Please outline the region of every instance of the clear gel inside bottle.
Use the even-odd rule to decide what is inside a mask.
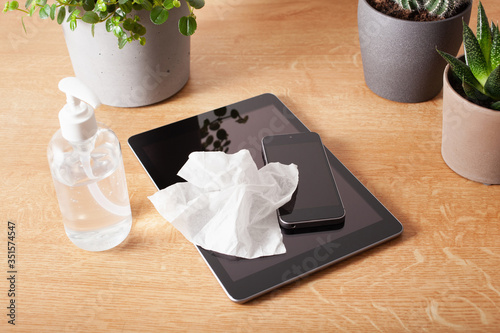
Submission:
[[[119,141],[113,131],[98,122],[98,128],[96,134],[86,141],[71,143],[64,139],[60,130],[55,133],[49,145],[48,152],[49,163],[52,174],[66,233],[73,243],[84,250],[93,251],[103,251],[114,247],[122,242],[130,232],[132,219],[125,174]]]

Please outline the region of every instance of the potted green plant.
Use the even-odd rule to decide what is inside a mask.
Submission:
[[[409,103],[426,101],[434,97],[441,91],[442,85],[441,77],[446,63],[435,51],[436,46],[449,53],[456,54],[461,46],[461,20],[469,21],[472,5],[472,0],[358,0],[358,30],[364,74],[366,84],[375,94],[390,100]]]
[[[16,0],[5,3],[4,12],[13,11],[23,12],[29,17],[36,15],[43,19],[51,19],[62,25],[64,35],[75,74],[82,81],[93,89],[104,104],[113,106],[132,107],[151,104],[164,100],[179,91],[188,82],[190,63],[190,37],[197,29],[195,10],[204,7],[204,0],[116,0],[55,0],[51,5],[45,0],[28,0],[22,10]]]
[[[469,179],[486,184],[500,184],[500,38],[499,27],[493,23],[490,25],[483,6],[479,1],[476,36],[466,23],[463,24],[463,39],[465,56],[456,58],[445,52],[438,50],[439,54],[448,62],[443,78],[443,120],[442,153],[443,158],[449,167],[457,173]]]

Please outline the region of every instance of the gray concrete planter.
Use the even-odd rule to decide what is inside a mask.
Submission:
[[[130,43],[120,50],[117,44],[117,39],[113,34],[106,31],[104,23],[95,25],[95,36],[92,37],[90,25],[79,21],[76,31],[70,31],[68,22],[63,24],[63,30],[74,71],[76,76],[96,92],[103,104],[121,107],[136,107],[152,104],[166,99],[179,91],[188,82],[190,66],[190,38],[180,34],[177,27],[179,18],[189,13],[186,5],[171,11],[168,19],[163,25],[154,25],[149,18],[149,12],[145,11],[135,12],[141,18],[140,22],[147,28],[146,43],[143,47],[137,42]]]
[[[472,4],[463,12],[458,15],[444,20],[432,22],[419,22],[397,19],[383,14],[372,7],[364,0],[358,0],[358,30],[365,80],[366,84],[373,92],[382,97],[393,101],[409,103],[422,102],[433,98],[439,93],[442,87],[442,74],[446,64],[436,51],[436,47],[450,54],[457,54],[462,42],[462,19],[468,23],[470,18]]]
[[[449,81],[449,66],[446,66],[443,77],[443,120],[442,143],[442,156],[447,165],[458,174],[468,179],[485,184],[500,184],[500,112],[479,106],[465,99],[452,88]]]

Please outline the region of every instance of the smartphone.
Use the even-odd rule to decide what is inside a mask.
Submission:
[[[345,210],[323,145],[320,136],[314,132],[281,135],[266,136],[262,140],[262,146],[263,156],[266,163],[277,162],[288,164],[294,163],[298,166],[299,176],[299,184],[290,201],[278,210],[278,217],[280,225],[285,229],[319,227],[335,224],[345,223]]]

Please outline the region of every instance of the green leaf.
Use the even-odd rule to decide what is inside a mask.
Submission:
[[[173,0],[164,0],[163,2],[163,6],[168,10],[172,9],[173,8],[174,8]]]
[[[500,101],[496,101],[498,102],[495,102],[490,106],[492,109],[500,111]]]
[[[76,29],[77,25],[76,19],[72,20],[74,19],[70,20],[70,30],[73,31]]]
[[[46,4],[40,9],[39,14],[39,15],[41,19],[45,19],[49,17],[51,9],[50,10],[50,5]]]
[[[33,1],[34,0],[27,0],[25,4],[25,8],[28,9],[31,5]]]
[[[491,68],[494,69],[500,66],[500,36],[499,27],[494,24],[492,24],[492,44],[490,60],[491,64]]]
[[[127,39],[125,38],[120,38],[119,37],[118,42],[119,49],[123,49],[123,48],[127,43]]]
[[[86,12],[82,17],[82,21],[83,21],[90,24],[98,23],[99,22],[99,18],[97,14],[95,12],[89,11],[91,12]]]
[[[35,6],[31,6],[29,10],[28,11],[28,16],[31,17],[32,17],[37,7]]]
[[[196,9],[200,9],[205,5],[205,1],[203,0],[188,0],[186,1],[190,4],[189,5]]]
[[[451,7],[457,5],[452,5],[448,3],[445,3],[441,0],[429,0],[431,1],[427,1],[424,5],[426,10],[431,13],[435,15],[440,16],[446,15],[447,12],[450,11]]]
[[[476,78],[481,84],[483,87],[488,77],[488,67],[480,46],[472,31],[464,21],[463,24],[463,36],[465,53],[467,64],[472,72]]]
[[[124,12],[125,13],[127,14],[131,12],[133,8],[133,6],[131,2],[126,2],[124,3],[119,5],[119,6]]]
[[[126,31],[127,30],[138,36],[135,36],[135,39],[138,39],[138,37],[144,35],[146,32],[146,28],[141,24],[135,21],[130,18],[127,18],[123,23],[123,27]]]
[[[72,20],[76,20],[80,12],[81,11],[73,7],[68,7],[68,11],[72,14],[68,16],[67,21],[68,22],[70,22]]]
[[[415,11],[421,9],[422,9],[423,5],[421,4],[422,0],[410,0],[408,1],[412,10]]]
[[[117,8],[116,11],[115,11],[113,16],[121,19],[126,17],[126,13],[120,8]]]
[[[130,0],[118,0],[118,2],[120,5],[124,4]]]
[[[464,81],[463,80],[462,85],[463,89],[465,93],[469,98],[470,99],[477,102],[478,101],[485,101],[490,100],[490,98],[475,88]]]
[[[105,24],[106,30],[107,32],[111,32],[113,29],[114,25],[111,19],[107,19],[109,20],[106,20]]]
[[[478,6],[477,27],[477,38],[484,57],[487,64],[489,64],[490,53],[491,47],[491,32],[488,19],[485,12],[484,8],[480,1]],[[491,68],[488,69],[491,71]]]
[[[114,5],[108,6],[113,8],[111,11],[108,11],[112,8],[108,8],[108,7],[105,3],[101,2],[98,2],[96,7],[98,11],[104,13],[113,12],[116,7],[116,6]]]
[[[54,20],[55,19],[55,15],[57,7],[55,3],[49,8],[51,9],[50,12],[50,16],[51,20]]]
[[[146,38],[144,37],[140,37],[139,39],[140,45],[144,46],[146,42]]]
[[[168,18],[169,14],[168,10],[161,6],[157,6],[152,9],[150,14],[150,18],[153,23],[157,25],[163,24]]]
[[[45,5],[47,2],[47,0],[36,0],[36,4],[40,7],[46,6]]]
[[[57,17],[57,22],[58,24],[62,24],[66,15],[66,10],[64,6],[61,6],[59,9],[59,11]]]
[[[126,34],[123,30],[122,27],[118,26],[114,26],[113,28],[113,32],[115,36],[119,39],[126,39]]]
[[[141,24],[136,22],[133,28],[132,32],[140,36],[142,36],[146,34],[146,28]]]
[[[93,0],[83,0],[82,3],[82,8],[86,11],[88,12],[93,10],[95,7],[95,1]]]
[[[461,79],[465,82],[479,90],[482,91],[483,87],[473,74],[470,68],[464,63],[458,59],[447,53],[437,50],[438,53],[447,61],[451,68],[454,73]]]
[[[97,10],[96,12],[99,17],[99,20],[100,22],[104,22],[107,17],[108,19],[108,15],[107,11],[103,11]]]
[[[486,94],[487,94],[495,99],[500,99],[500,66],[499,66],[494,70],[493,70],[488,78],[484,87],[485,89]]]
[[[195,31],[197,27],[197,24],[195,18],[191,16],[183,16],[185,17],[181,17],[178,24],[178,28],[181,33],[186,36],[191,36]]]
[[[8,3],[8,11],[12,11],[17,9],[19,8],[19,4],[18,1],[12,1]]]
[[[125,30],[132,31],[135,23],[133,19],[129,18],[128,18],[123,21],[123,27]]]
[[[149,0],[145,0],[142,5],[142,6],[145,10],[150,11],[153,9],[153,5],[152,4]]]

